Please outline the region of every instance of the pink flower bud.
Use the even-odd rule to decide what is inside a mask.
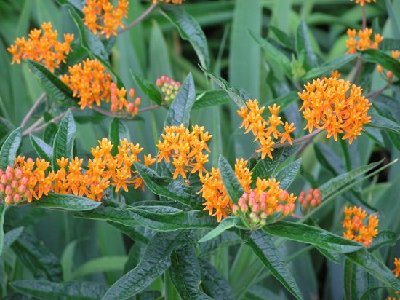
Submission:
[[[20,202],[21,198],[22,197],[18,194],[15,194],[14,197],[14,201],[16,202]]]
[[[133,103],[129,103],[127,107],[128,111],[132,113],[135,109],[135,105]]]
[[[14,170],[13,169],[11,166],[9,166],[6,168],[6,172],[5,172],[8,177],[9,178],[13,177]]]
[[[24,185],[26,185],[28,182],[29,181],[27,177],[23,177],[21,180],[21,184]]]
[[[11,195],[7,195],[5,198],[5,203],[10,204],[14,203],[13,202],[13,199]]]
[[[0,179],[0,181],[2,184],[6,184],[8,181],[8,176],[5,174],[3,174]]]
[[[24,185],[20,185],[18,188],[18,192],[20,193],[24,193],[26,190],[26,186]]]
[[[136,98],[134,104],[135,102],[135,106],[140,106],[141,102],[141,98],[139,97]]]
[[[4,193],[5,188],[3,184],[0,183],[0,193]]]
[[[11,187],[14,189],[18,186],[18,182],[15,180],[14,179],[11,183]]]
[[[21,169],[17,168],[15,171],[15,176],[18,180],[19,179],[22,177],[23,173]]]

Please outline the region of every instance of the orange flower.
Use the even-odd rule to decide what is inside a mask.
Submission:
[[[306,128],[311,132],[313,128],[324,129],[327,131],[327,138],[333,136],[336,141],[338,134],[344,133],[343,139],[349,139],[350,144],[354,138],[361,134],[364,125],[370,122],[371,118],[367,114],[371,104],[368,99],[362,96],[362,89],[351,83],[342,79],[330,77],[315,80],[311,83],[306,83],[304,92],[298,93],[299,97],[303,102],[303,106],[299,110],[303,111],[303,115],[307,122]]]
[[[364,3],[369,3],[376,2],[376,0],[355,0],[356,4],[360,4],[358,5],[363,6],[366,4]]]
[[[394,263],[395,269],[392,271],[394,272],[396,277],[400,277],[400,258],[396,258],[394,259]]]
[[[366,220],[367,215],[366,211],[359,207],[353,206],[355,207],[345,207],[344,209],[345,217],[343,223],[343,227],[345,230],[343,236],[348,239],[356,241],[363,244],[367,247],[371,245],[373,238],[377,236],[378,232],[378,228],[377,230],[379,220],[378,220],[377,216],[373,215],[368,216],[368,223]]]
[[[283,122],[279,116],[280,107],[275,104],[268,107],[271,116],[266,121],[262,115],[266,107],[258,107],[258,100],[248,100],[245,105],[238,110],[238,114],[243,120],[241,126],[245,128],[245,133],[252,132],[256,139],[260,144],[260,148],[256,151],[261,153],[262,159],[264,159],[266,155],[272,159],[272,153],[275,140],[279,139],[282,144],[286,141],[291,144],[292,140],[290,134],[295,131],[295,127],[293,123]],[[280,128],[283,127],[283,130]]]
[[[172,102],[175,98],[180,88],[181,84],[180,82],[175,81],[167,76],[162,76],[156,80],[156,84],[159,88],[163,96],[163,100],[167,103],[168,103]]]
[[[108,38],[113,35],[117,35],[117,29],[125,27],[121,19],[127,18],[127,14],[129,2],[126,0],[118,0],[118,3],[115,7],[110,0],[87,0],[85,5],[82,10],[84,14],[84,22],[87,27],[95,34],[99,33],[103,34]]]
[[[164,132],[161,136],[161,140],[156,145],[159,151],[157,158],[159,162],[163,160],[168,163],[171,162],[174,167],[173,179],[176,179],[179,175],[186,178],[188,172],[202,174],[205,170],[204,166],[208,161],[208,154],[205,154],[204,151],[209,152],[208,143],[212,137],[209,133],[204,131],[204,127],[196,126],[198,125],[193,126],[191,131],[182,125],[178,126],[168,126],[164,128]]]
[[[74,38],[74,34],[64,34],[64,43],[57,41],[58,33],[52,29],[52,23],[43,23],[41,26],[42,29],[33,29],[29,34],[29,39],[21,38],[17,38],[15,44],[11,45],[7,50],[13,55],[12,63],[20,63],[22,59],[27,59],[35,61],[42,64],[52,72],[59,67],[71,50],[70,45]]]
[[[311,207],[315,207],[321,204],[321,191],[318,189],[310,189],[307,193],[303,191],[303,192],[300,193],[299,197],[299,201],[302,206],[303,209],[305,209],[311,206]]]
[[[357,36],[357,31],[354,29],[350,29],[350,27],[347,31],[348,38],[346,42],[346,47],[347,45],[348,51],[346,51],[350,54],[356,53],[357,50],[377,49],[379,45],[383,40],[384,38],[380,34],[376,34],[375,33],[373,41],[371,38],[373,32],[372,29],[368,28],[362,29],[358,31],[358,39]]]

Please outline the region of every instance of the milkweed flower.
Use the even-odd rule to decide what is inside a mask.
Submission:
[[[65,62],[66,56],[71,52],[71,43],[74,39],[74,35],[68,33],[64,34],[64,42],[57,41],[58,35],[57,30],[53,30],[51,23],[43,23],[40,29],[34,29],[30,31],[28,39],[23,38],[17,38],[15,43],[8,48],[8,52],[12,54],[12,63],[16,63],[18,64],[24,59],[35,61],[43,65],[52,72],[59,67],[62,62]]]
[[[163,96],[163,100],[167,103],[170,103],[175,99],[178,92],[181,86],[181,82],[175,81],[174,80],[167,76],[162,76],[156,80],[156,84],[160,90]]]
[[[307,209],[309,207],[315,207],[321,204],[321,191],[318,189],[311,189],[306,192],[302,191],[299,196],[299,201],[302,206],[303,209]]]
[[[208,154],[204,153],[210,151],[207,144],[211,140],[212,136],[201,127],[196,125],[190,130],[186,128],[182,124],[178,126],[166,126],[160,140],[156,146],[159,152],[157,158],[157,162],[164,161],[173,165],[174,169],[173,178],[176,179],[179,175],[186,179],[188,173],[197,173],[201,174],[206,171],[205,169],[205,165],[208,161]]]
[[[11,204],[20,202],[31,197],[30,191],[28,190],[27,185],[28,181],[28,177],[24,176],[23,171],[19,168],[14,168],[9,165],[5,171],[0,170],[0,203],[2,198],[6,204]]]
[[[346,45],[348,49],[347,53],[352,54],[357,52],[357,50],[363,51],[369,49],[378,49],[379,45],[384,39],[380,34],[375,34],[373,39],[371,38],[373,33],[372,28],[367,28],[359,30],[357,34],[357,29],[350,29],[350,27],[347,31],[348,38],[346,42]]]
[[[358,5],[363,6],[366,4],[364,3],[369,3],[376,2],[376,0],[355,0],[356,4],[360,4]]]
[[[343,234],[344,238],[356,241],[363,244],[367,247],[371,245],[373,238],[377,236],[379,230],[377,229],[379,221],[376,215],[369,215],[367,220],[367,212],[360,207],[353,206],[355,207],[345,207],[344,210],[345,217],[343,223],[344,232]]]
[[[117,28],[124,28],[123,18],[127,18],[127,14],[129,3],[129,1],[125,0],[118,0],[118,4],[114,6],[111,0],[86,0],[86,3],[82,10],[84,14],[84,22],[91,32],[95,34],[99,33],[104,35],[108,38],[113,35],[117,35]]]
[[[394,258],[394,263],[395,269],[392,271],[394,272],[396,277],[400,277],[400,258]]]
[[[281,143],[287,142],[291,144],[293,140],[292,139],[291,134],[295,131],[295,127],[293,123],[283,122],[279,116],[280,107],[275,104],[268,106],[268,108],[270,115],[267,120],[262,115],[265,109],[265,106],[259,107],[258,100],[248,100],[243,107],[240,108],[237,113],[243,119],[241,127],[244,127],[246,133],[251,131],[256,138],[254,139],[260,143],[260,147],[256,152],[260,152],[263,160],[267,156],[272,159],[272,153],[275,142],[279,139]]]
[[[368,111],[371,105],[368,99],[362,96],[362,89],[356,85],[342,79],[331,78],[314,79],[312,83],[306,83],[303,91],[298,93],[299,98],[303,101],[300,111],[302,111],[304,117],[307,121],[306,129],[310,132],[315,128],[320,129],[326,129],[328,139],[332,136],[337,140],[337,135],[343,133],[343,139],[348,139],[351,144],[353,139],[361,134],[364,125],[371,121]]]

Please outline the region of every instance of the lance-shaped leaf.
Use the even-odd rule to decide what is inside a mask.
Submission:
[[[41,158],[47,161],[52,161],[53,151],[52,147],[41,139],[35,136],[31,135],[30,138],[32,146],[40,158]]]
[[[223,233],[227,230],[236,226],[241,223],[240,222],[240,218],[232,216],[225,218],[219,223],[217,227],[213,229],[200,239],[199,242],[200,243],[206,242],[210,240],[215,238]]]
[[[198,109],[215,106],[225,104],[230,102],[230,98],[228,94],[223,90],[209,90],[211,91],[206,91],[197,96],[196,100],[193,106],[193,109]]]
[[[11,247],[14,242],[19,238],[22,233],[25,227],[21,226],[11,230],[4,234],[4,242],[3,249]]]
[[[328,61],[315,68],[313,68],[307,72],[304,78],[304,81],[308,81],[321,76],[324,75],[330,74],[332,71],[337,70],[343,66],[346,65],[353,60],[359,56],[359,54],[347,54],[343,56],[330,61]]]
[[[6,210],[6,206],[5,204],[0,202],[0,255],[1,257],[4,245],[4,219]]]
[[[239,181],[236,176],[234,171],[227,160],[221,155],[218,162],[219,168],[224,186],[230,198],[233,203],[237,203],[239,199],[243,194],[244,192],[242,187]]]
[[[110,124],[109,133],[109,138],[111,142],[113,145],[112,152],[111,150],[112,155],[116,155],[118,152],[118,148],[120,141],[121,140],[125,139],[129,139],[129,130],[127,125],[125,121],[118,118],[114,118]]]
[[[0,150],[0,168],[1,170],[5,170],[7,166],[10,166],[14,164],[14,161],[19,147],[21,142],[22,133],[21,132],[21,128],[19,127],[13,131],[9,134],[7,138],[4,142]]]
[[[146,81],[146,80],[142,78],[138,75],[136,75],[131,72],[132,78],[136,84],[140,89],[147,97],[158,105],[162,105],[162,97],[160,92],[153,84]]]
[[[309,69],[316,66],[317,64],[317,58],[312,48],[311,42],[309,37],[310,33],[307,25],[304,20],[301,20],[301,21],[297,29],[296,42],[296,50],[298,55],[299,55],[303,52],[305,53],[306,65],[307,69]]]
[[[201,275],[201,285],[203,289],[208,295],[214,299],[225,300],[230,300],[235,298],[234,293],[231,287],[227,281],[208,261],[204,259],[200,259]]]
[[[42,208],[58,209],[62,210],[71,211],[83,211],[95,209],[101,205],[101,202],[96,202],[90,199],[83,197],[67,194],[51,194],[42,197],[39,201],[35,201],[31,203],[32,206]]]
[[[385,246],[394,246],[399,239],[400,239],[400,235],[395,233],[396,232],[388,231],[382,231],[378,233],[378,234],[373,240],[372,244],[369,248],[370,251],[373,251]]]
[[[362,51],[362,58],[366,61],[380,64],[384,68],[392,71],[394,75],[400,78],[400,62],[389,55],[379,50],[373,49],[367,49],[369,50]]]
[[[289,187],[295,179],[300,170],[302,160],[300,158],[295,161],[291,163],[286,166],[277,174],[276,178],[280,183],[280,188],[285,190],[289,188]]]

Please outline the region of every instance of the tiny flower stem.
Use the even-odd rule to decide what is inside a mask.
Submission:
[[[363,6],[361,7],[362,15],[362,27],[364,30],[367,26],[367,22],[366,11],[365,6]]]
[[[291,146],[293,145],[302,143],[311,140],[318,134],[323,130],[320,129],[318,129],[308,134],[297,139],[293,140],[292,144],[288,143],[289,142],[282,143],[278,143],[273,145],[273,148],[276,149]]]
[[[368,93],[365,97],[368,99],[373,99],[380,95],[383,92],[392,85],[391,84],[389,81],[384,87],[378,90]]]
[[[137,18],[134,20],[129,24],[119,31],[119,33],[124,33],[122,32],[128,31],[145,19],[154,9],[157,5],[156,3],[154,4],[152,4],[148,9],[144,11],[142,15],[141,15]]]
[[[131,119],[135,118],[131,115],[126,114],[122,114],[114,113],[108,110],[104,109],[100,107],[93,107],[92,109],[102,114],[110,117],[127,119]],[[138,110],[138,113],[149,111],[160,108],[161,106],[156,105],[152,105]]]
[[[57,123],[63,118],[66,113],[67,112],[64,112],[59,115],[55,117],[48,122],[35,127],[32,126],[23,132],[23,136],[25,136],[29,135],[33,133],[39,132],[46,128],[46,127],[52,123]]]
[[[35,102],[31,108],[28,112],[23,119],[21,123],[21,127],[23,128],[28,122],[37,108],[46,100],[46,94],[44,93],[43,92]]]

